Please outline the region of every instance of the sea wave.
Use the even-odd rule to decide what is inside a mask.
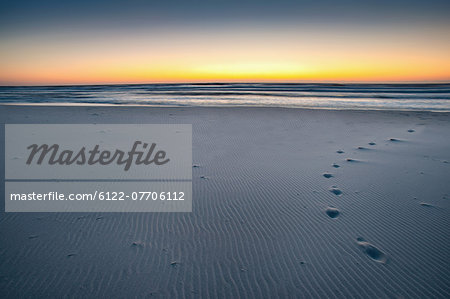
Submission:
[[[279,107],[335,109],[366,109],[399,110],[450,111],[450,84],[322,84],[300,83],[194,83],[190,84],[143,84],[109,85],[46,86],[0,86],[0,103],[9,104],[79,104],[138,105],[191,106],[256,106]]]

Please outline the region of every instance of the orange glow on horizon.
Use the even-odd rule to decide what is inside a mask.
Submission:
[[[439,33],[414,36],[402,33],[402,39],[398,40],[397,35],[380,32],[364,33],[354,32],[338,36],[336,32],[305,32],[295,35],[291,32],[241,32],[233,31],[219,34],[197,33],[152,33],[151,38],[142,33],[114,37],[70,36],[66,37],[44,36],[38,37],[15,37],[0,43],[0,85],[104,84],[127,83],[176,82],[231,82],[268,81],[373,82],[413,82],[450,81],[450,44]]]

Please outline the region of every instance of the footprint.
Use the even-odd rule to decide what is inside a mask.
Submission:
[[[339,168],[340,166],[339,165],[334,163],[332,166],[335,168]]]
[[[336,195],[338,196],[342,195],[342,191],[335,186],[332,186],[330,190],[330,192],[331,192]]]
[[[365,254],[372,259],[377,262],[385,264],[387,262],[387,258],[386,254],[376,247],[370,243],[366,241],[361,237],[357,237],[357,242],[358,246],[362,249]]]
[[[325,173],[322,175],[326,178],[330,178],[334,176],[333,175],[329,173]]]
[[[338,217],[340,213],[338,209],[332,207],[328,207],[326,210],[326,214],[330,217],[332,218],[336,218]]]
[[[377,144],[374,142],[369,142],[368,144],[373,146]]]
[[[426,207],[433,207],[433,205],[429,203],[423,202],[421,202],[420,205]]]
[[[204,175],[200,176],[201,179],[208,180],[208,177]]]
[[[409,129],[408,132],[411,133],[416,131],[412,129]]]
[[[347,158],[346,161],[349,162],[359,162],[356,160],[351,158]]]
[[[337,150],[339,151],[335,151],[340,154],[344,153],[344,151],[342,150]]]
[[[367,150],[369,149],[361,146],[357,146],[359,147],[356,149],[363,150]]]
[[[394,142],[400,142],[400,140],[395,138],[390,138],[389,141]]]
[[[197,164],[195,164],[191,167],[196,168],[198,168],[201,167]]]

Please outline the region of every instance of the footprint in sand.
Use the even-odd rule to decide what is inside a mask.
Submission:
[[[357,237],[357,243],[358,245],[368,257],[377,262],[385,264],[387,262],[387,258],[386,254],[376,247],[370,243],[366,241],[361,237]]]
[[[349,162],[359,162],[356,160],[351,158],[347,158],[346,161]]]
[[[339,210],[333,207],[328,207],[326,210],[326,214],[331,218],[336,218],[338,217],[340,213]]]
[[[368,150],[368,148],[360,146],[358,146],[357,149],[360,150]]]
[[[330,178],[334,176],[333,175],[329,173],[325,173],[322,175],[326,178]]]
[[[340,165],[334,163],[332,166],[332,167],[337,168],[341,167],[340,166]]]
[[[369,142],[368,144],[373,146],[377,144],[374,142]]]
[[[390,138],[389,141],[394,142],[400,142],[400,140],[395,138]]]
[[[330,188],[330,192],[331,192],[336,195],[338,196],[342,195],[342,191],[335,186],[333,186]]]
[[[409,129],[408,132],[411,133],[415,132],[415,130],[411,129]]]
[[[344,153],[344,151],[342,150],[337,150],[339,151],[335,151],[340,154]]]
[[[433,207],[433,205],[429,203],[424,202],[420,202],[420,205],[426,207]]]
[[[139,241],[135,241],[133,242],[132,242],[131,246],[134,247],[140,248],[144,247],[145,244],[143,242]]]

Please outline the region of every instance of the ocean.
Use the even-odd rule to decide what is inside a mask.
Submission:
[[[379,110],[402,110],[433,111],[446,112],[450,111],[450,84],[334,84],[290,83],[191,83],[187,84],[140,84],[106,85],[42,86],[0,86],[0,103],[23,104],[74,105],[104,104],[109,105],[139,105],[162,106],[246,106],[324,109]]]

